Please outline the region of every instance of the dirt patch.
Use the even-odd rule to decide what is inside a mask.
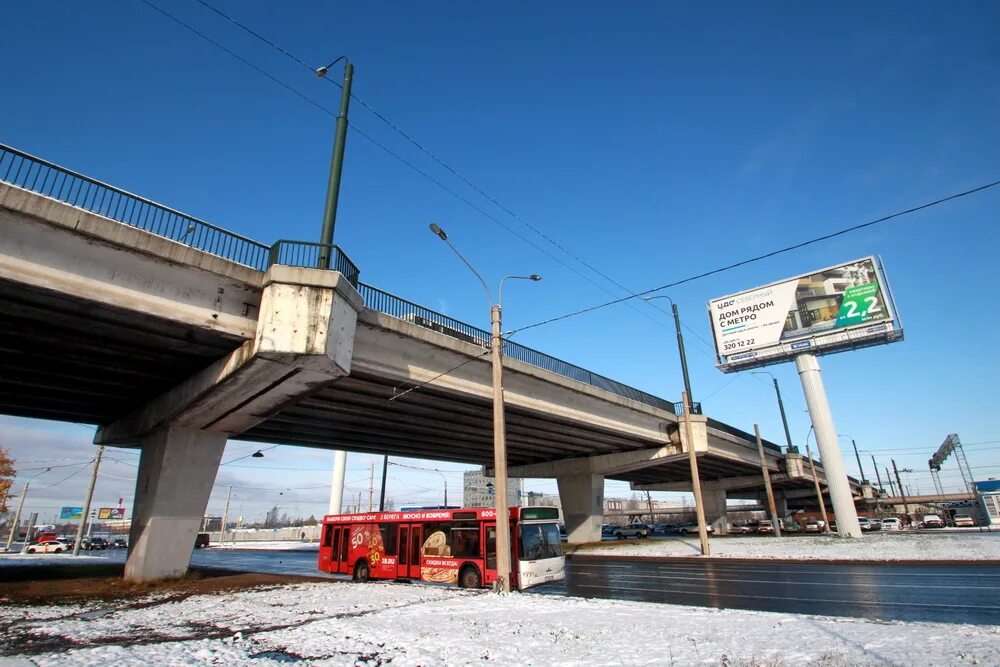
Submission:
[[[123,579],[124,565],[54,565],[5,568],[3,572],[5,581],[0,584],[0,601],[9,604],[44,605],[78,603],[92,601],[112,601],[139,598],[154,594],[165,594],[174,599],[183,599],[192,595],[217,593],[263,586],[274,586],[292,583],[316,583],[324,580],[302,576],[250,573],[210,568],[192,568],[184,577],[144,582],[131,582]]]

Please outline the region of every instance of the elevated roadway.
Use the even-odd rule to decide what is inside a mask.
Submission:
[[[0,413],[95,424],[98,443],[142,448],[127,577],[142,579],[182,572],[226,442],[228,438],[424,458],[492,466],[491,369],[484,344],[489,334],[358,281],[358,269],[334,246],[337,270],[314,270],[320,244],[283,242],[267,246],[18,151],[0,146],[0,328]],[[752,489],[761,469],[751,435],[701,415],[695,415],[692,442],[685,442],[673,403],[517,344],[506,343],[504,361],[509,463],[512,476],[556,478],[572,542],[599,539],[605,478],[625,480],[636,486],[690,489],[687,450],[693,447],[700,460],[708,514],[724,531],[726,495]],[[800,458],[784,456],[778,446],[766,442],[766,458],[779,484],[807,486]]]

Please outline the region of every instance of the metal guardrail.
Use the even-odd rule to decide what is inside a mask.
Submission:
[[[707,418],[707,426],[718,430],[751,443],[754,448],[756,448],[756,439],[755,435],[719,421],[711,418]],[[778,445],[762,439],[762,443],[765,449],[781,454],[783,449]]]
[[[268,265],[276,264],[303,267],[322,268],[329,256],[329,269],[340,272],[353,285],[357,287],[360,274],[360,270],[338,246],[331,244],[286,240],[278,240],[270,247]]]
[[[364,283],[359,283],[358,288],[368,307],[388,315],[426,327],[456,338],[487,348],[492,337],[488,331],[474,327]],[[504,355],[523,362],[613,393],[620,396],[676,414],[673,403],[525,346],[509,341],[504,341]]]
[[[341,272],[352,284],[357,285],[360,270],[337,246],[284,240],[268,246],[163,205],[55,164],[6,145],[0,143],[0,180],[73,206],[219,257],[262,271],[274,264],[281,264],[312,268],[318,267],[321,254],[330,254],[330,268]],[[324,246],[330,249],[330,253],[321,253]]]

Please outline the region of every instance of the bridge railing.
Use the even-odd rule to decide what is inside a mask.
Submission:
[[[313,268],[318,267],[321,255],[330,256],[330,269],[339,271],[355,286],[358,281],[360,270],[338,246],[315,243],[281,240],[270,246],[266,245],[155,202],[0,143],[0,180],[19,187],[173,241],[261,271],[274,264],[281,264]]]
[[[488,348],[491,340],[490,332],[477,328],[364,283],[359,283],[358,288],[368,308],[432,329],[458,339]],[[504,355],[523,362],[613,393],[620,396],[676,414],[673,403],[575,365],[511,341],[504,341]]]

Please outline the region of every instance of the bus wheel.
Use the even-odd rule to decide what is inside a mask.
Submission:
[[[353,579],[356,582],[366,582],[370,580],[370,572],[368,563],[364,560],[359,560],[354,568]]]
[[[469,565],[463,569],[460,575],[460,587],[477,589],[482,586],[481,576],[478,570],[475,566]]]

